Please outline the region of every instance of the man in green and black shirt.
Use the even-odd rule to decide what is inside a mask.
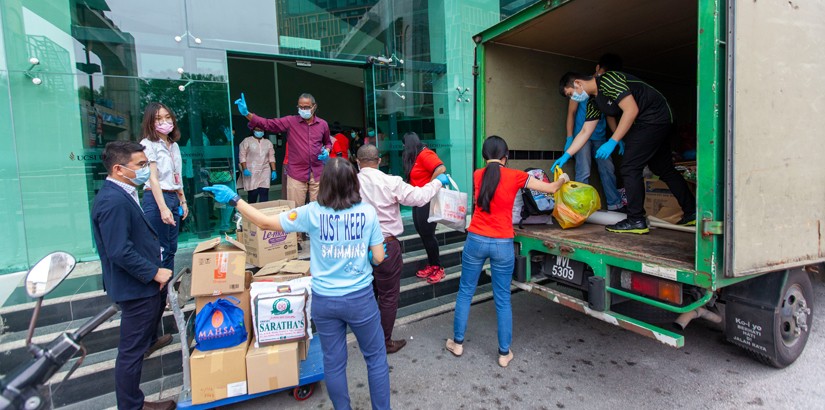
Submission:
[[[595,158],[609,158],[619,141],[625,142],[625,150],[621,170],[628,201],[627,208],[627,219],[606,227],[607,231],[625,233],[649,233],[644,207],[645,194],[643,176],[643,170],[646,165],[667,184],[682,208],[685,216],[677,223],[683,225],[695,225],[695,199],[682,176],[675,170],[672,160],[669,139],[673,121],[671,110],[664,96],[655,89],[634,76],[618,71],[609,71],[598,77],[569,72],[560,79],[559,88],[561,95],[581,102],[587,101],[586,121],[582,130],[561,158],[573,156],[586,142],[602,113],[606,116],[607,122],[613,133],[612,137],[600,147]],[[620,117],[617,125],[616,117]]]

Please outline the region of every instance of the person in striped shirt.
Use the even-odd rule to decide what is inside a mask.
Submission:
[[[665,97],[657,90],[633,75],[618,71],[609,71],[598,77],[571,72],[563,75],[559,83],[559,94],[577,101],[587,101],[585,125],[563,156],[568,158],[578,152],[586,141],[583,134],[591,135],[602,113],[614,134],[595,153],[597,159],[608,158],[621,140],[625,146],[621,172],[627,196],[627,219],[605,227],[609,232],[647,234],[649,230],[644,208],[645,196],[643,170],[646,165],[668,186],[685,213],[678,225],[695,225],[696,204],[695,198],[681,174],[675,170],[672,160],[670,142],[673,120],[672,112]]]

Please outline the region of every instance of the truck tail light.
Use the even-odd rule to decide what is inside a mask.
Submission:
[[[646,275],[640,273],[623,270],[621,273],[621,287],[649,297],[652,297],[678,305],[682,305],[682,284],[668,280]]]

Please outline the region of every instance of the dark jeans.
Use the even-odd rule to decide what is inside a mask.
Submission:
[[[658,175],[661,181],[665,182],[677,200],[686,216],[695,212],[696,201],[687,184],[681,174],[675,170],[672,160],[669,137],[672,125],[654,125],[634,124],[625,137],[625,151],[622,162],[621,171],[628,202],[627,207],[628,220],[639,221],[645,218],[644,204],[645,200],[645,189],[643,177],[643,169],[647,165],[654,174]]]
[[[151,191],[146,190],[143,194],[142,208],[145,215],[156,232],[162,249],[162,267],[172,270],[174,270],[174,260],[178,245],[179,228],[181,224],[181,217],[178,212],[180,203],[176,193],[172,192],[164,192],[163,195],[165,203],[174,216],[176,225],[167,225],[162,221],[159,208]]]
[[[269,200],[269,188],[256,188],[256,189],[248,191],[248,198],[247,202],[250,203],[265,202]]]
[[[144,354],[150,345],[164,300],[161,293],[155,296],[122,302],[118,302],[121,312],[120,337],[115,367],[116,396],[118,410],[143,409],[144,395],[140,388],[140,383]]]
[[[430,205],[429,203],[421,207],[412,207],[414,227],[422,240],[428,259],[428,264],[432,266],[440,266],[439,249],[438,241],[435,236],[436,224],[427,222],[429,215]]]
[[[396,240],[386,241],[387,252],[387,256],[381,264],[373,267],[373,273],[374,279],[373,283],[375,294],[377,300],[381,318],[381,325],[383,329],[385,343],[389,343],[391,339],[393,327],[396,319],[400,295],[400,281],[403,265],[403,261],[400,243]]]
[[[348,355],[346,337],[347,325],[352,330],[366,363],[372,410],[390,409],[390,386],[389,369],[380,321],[379,313],[372,288],[368,286],[343,296],[324,296],[313,292],[312,310],[311,314],[316,325],[317,334],[320,339],[323,354],[325,382],[329,397],[335,409],[351,409],[346,372]]]

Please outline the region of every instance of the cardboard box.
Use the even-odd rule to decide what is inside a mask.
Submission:
[[[682,210],[678,202],[665,183],[657,179],[645,179],[645,201],[644,205],[647,215],[663,220],[670,223],[676,223],[682,218],[683,214]]]
[[[302,361],[307,359],[310,341],[307,337],[298,342],[298,355],[299,361]]]
[[[254,394],[298,385],[299,379],[299,342],[255,348],[251,343],[246,356],[246,377],[248,381],[248,394]]]
[[[192,404],[201,404],[236,396],[247,394],[247,380],[246,357],[249,341],[234,347],[204,352],[195,349],[190,357],[191,381]]]
[[[259,267],[263,267],[268,264],[277,261],[295,259],[298,253],[297,244],[297,234],[272,231],[262,229],[245,219],[242,223],[243,236],[247,254],[247,263]],[[251,205],[267,215],[276,215],[290,210],[295,206],[293,201],[275,200]]]
[[[244,326],[250,337],[254,332],[252,325],[250,294],[248,287],[243,292],[223,295],[209,296],[201,296],[195,297],[196,310],[196,314],[199,313],[206,304],[214,301],[220,298],[226,298],[230,296],[238,298],[240,302],[237,306],[243,310],[244,314]]]
[[[244,245],[226,236],[226,242],[222,242],[220,237],[211,239],[198,244],[193,255],[192,267],[191,296],[206,296],[241,292],[244,288],[245,280],[246,255]]]
[[[255,273],[253,281],[258,282],[281,282],[310,275],[310,262],[306,260],[291,260],[287,261],[279,261],[268,264]]]

